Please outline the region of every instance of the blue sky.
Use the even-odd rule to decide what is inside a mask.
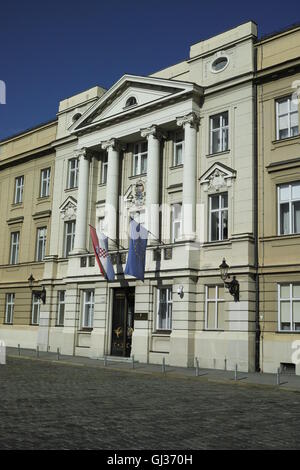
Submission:
[[[87,0],[80,2],[65,0],[53,0],[45,2],[31,0],[23,1],[2,1],[0,9],[0,80],[5,81],[7,90],[6,105],[0,105],[0,139],[54,118],[60,100],[98,84],[108,88],[125,73],[146,75],[186,58],[191,44],[214,35],[251,19],[259,25],[259,35],[267,34],[300,21],[299,2],[295,0],[282,2],[255,0],[247,2],[226,1],[180,0]]]

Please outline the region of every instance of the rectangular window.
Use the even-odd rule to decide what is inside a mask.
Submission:
[[[87,290],[83,292],[83,302],[82,323],[82,327],[85,328],[92,328],[93,326],[94,306],[94,291],[92,290]]]
[[[65,222],[65,228],[64,247],[64,257],[68,257],[69,253],[73,250],[74,246],[75,232],[76,221],[71,221],[69,222]]]
[[[108,157],[107,155],[103,157],[101,171],[101,184],[105,184],[107,183],[107,179],[108,161]]]
[[[15,190],[14,203],[17,204],[22,203],[23,199],[24,185],[24,176],[20,176],[15,179]]]
[[[183,164],[184,158],[184,141],[183,132],[177,132],[175,135],[174,147],[173,158],[173,166],[177,166]]]
[[[133,176],[135,176],[146,173],[147,171],[147,159],[148,145],[147,141],[145,142],[141,142],[134,145],[133,158]]]
[[[172,331],[172,287],[167,287],[165,288],[161,288],[157,290],[158,297],[157,318],[157,330],[163,330]]]
[[[228,112],[224,112],[210,117],[210,153],[212,154],[220,152],[227,151],[229,147],[228,142],[229,131],[228,120]]]
[[[300,233],[300,182],[295,182],[297,183],[286,184],[278,186],[278,234],[280,235],[293,234]]]
[[[48,197],[50,193],[50,184],[51,170],[50,168],[46,168],[41,171],[40,191],[40,197]]]
[[[205,286],[205,329],[213,330],[214,329],[219,329],[224,330],[225,321],[224,320],[224,286]]]
[[[179,204],[175,204],[171,205],[171,242],[173,243],[180,238],[182,229],[182,203],[177,203]]]
[[[279,140],[298,135],[299,134],[298,119],[298,105],[297,100],[293,100],[291,95],[284,98],[276,100],[276,136],[277,140]]]
[[[73,158],[68,161],[68,189],[77,188],[78,184],[79,161],[79,159],[77,158]]]
[[[37,233],[36,252],[36,261],[40,261],[44,260],[45,254],[46,245],[47,231],[47,227],[37,228]]]
[[[5,323],[10,324],[14,323],[13,322],[14,306],[15,298],[15,294],[13,293],[8,293],[7,295],[6,293],[6,298],[5,317]]]
[[[278,284],[278,327],[279,331],[300,331],[300,284]]]
[[[10,264],[17,264],[19,261],[19,246],[20,232],[12,232],[11,235],[10,254]]]
[[[228,193],[221,193],[223,194],[214,195],[209,197],[209,208],[210,216],[209,214],[210,222],[210,241],[219,241],[224,240],[228,238]]]
[[[58,291],[57,310],[57,320],[56,322],[57,326],[64,326],[65,305],[65,291]]]
[[[34,325],[38,325],[39,323],[40,315],[40,311],[41,299],[39,298],[34,294],[32,296],[32,324]]]

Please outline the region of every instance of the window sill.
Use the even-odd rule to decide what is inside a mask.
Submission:
[[[56,323],[55,328],[62,328],[65,326],[63,325],[57,324]]]
[[[12,326],[13,326],[13,323],[11,322],[3,322],[3,325]]]
[[[296,233],[296,234],[277,235],[266,237],[262,237],[261,236],[260,241],[270,241],[283,240],[296,239],[300,237],[300,233]]]
[[[211,332],[223,332],[226,330],[222,329],[211,329],[207,328],[202,331]]]
[[[12,202],[11,207],[12,211],[14,209],[22,208],[23,210],[24,206],[23,202],[19,202],[21,203],[13,203]]]
[[[68,192],[69,192],[78,190],[78,186],[70,188],[67,188],[63,191]]]
[[[106,181],[105,183],[98,183],[98,187],[106,187],[107,185]]]
[[[218,152],[206,154],[206,157],[210,157],[219,156],[225,155],[230,153],[230,149],[226,150]]]
[[[50,199],[50,195],[46,196],[39,196],[37,199],[38,203],[41,202],[49,201]]]
[[[92,332],[93,330],[93,328],[83,327],[79,330],[77,331],[80,333],[85,333],[87,334]]]
[[[39,324],[37,323],[33,324],[35,323],[30,323],[30,326],[39,327]]]
[[[277,334],[287,334],[289,335],[300,334],[300,330],[291,331],[293,330],[287,331],[289,330],[285,331],[280,331],[278,330],[274,332]]]
[[[129,176],[128,178],[129,180],[136,179],[147,176],[147,173],[141,173],[141,174]]]
[[[164,336],[169,337],[171,335],[172,331],[173,330],[155,330],[157,331],[153,332],[152,336],[156,336],[154,335],[160,336]]]
[[[179,164],[177,165],[173,165],[168,168],[171,170],[182,169],[184,166],[184,164]]]
[[[298,135],[290,137],[285,137],[287,138],[273,140],[272,143],[273,146],[278,146],[276,145],[280,144],[284,145],[286,143],[293,142],[298,140],[300,136],[300,134],[298,134]]]
[[[222,246],[232,244],[231,240],[230,239],[226,239],[226,240],[213,241],[209,241],[202,244],[204,245],[202,245],[204,248],[207,247]]]

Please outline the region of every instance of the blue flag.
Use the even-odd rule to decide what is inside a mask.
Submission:
[[[144,227],[139,224],[134,220],[131,220],[130,225],[130,236],[129,251],[125,270],[123,274],[128,274],[133,276],[140,280],[144,281],[145,265],[146,252],[148,232]]]

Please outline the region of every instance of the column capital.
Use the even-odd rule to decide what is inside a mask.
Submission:
[[[82,157],[87,158],[88,156],[88,149],[85,147],[81,147],[83,148],[76,149],[74,150],[74,154],[77,158]]]
[[[186,115],[182,116],[176,118],[177,125],[185,127],[184,126],[189,124],[191,128],[192,127],[197,128],[199,124],[199,117],[195,112],[191,112]]]
[[[111,138],[110,140],[104,141],[101,142],[101,146],[103,150],[107,150],[110,148],[111,148],[116,151],[119,151],[124,150],[125,146],[118,140],[114,138]]]
[[[155,138],[159,140],[160,140],[167,137],[166,136],[164,132],[159,129],[156,125],[149,126],[151,127],[141,129],[140,131],[143,138],[147,138],[152,135]]]

